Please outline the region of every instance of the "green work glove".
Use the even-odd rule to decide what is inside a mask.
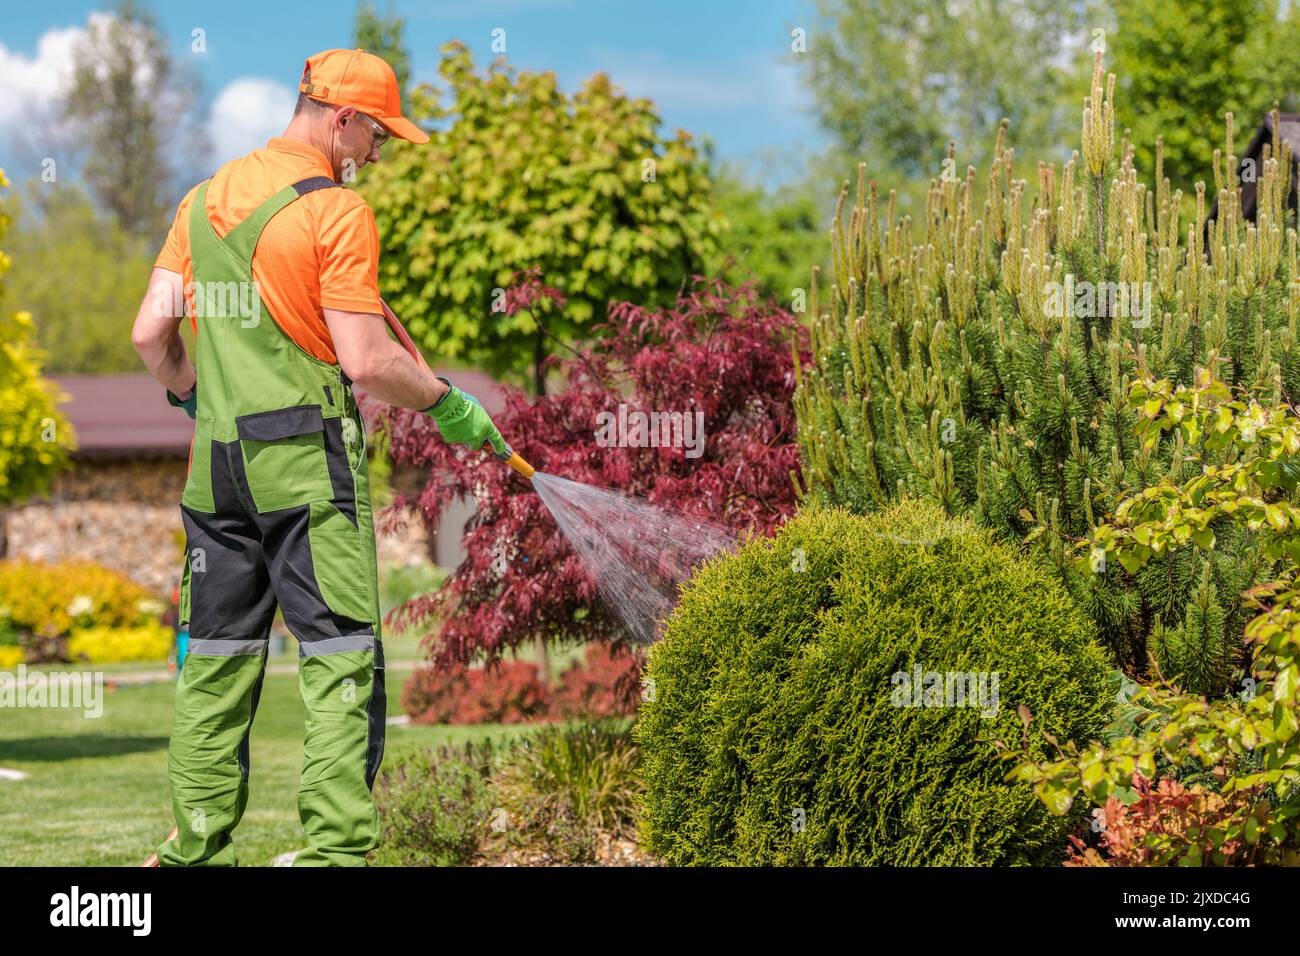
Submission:
[[[454,386],[446,378],[438,377],[449,386],[449,391],[436,403],[424,411],[433,418],[444,440],[450,443],[466,443],[472,448],[479,448],[486,442],[490,442],[496,455],[509,455],[509,449],[499,431],[477,399]]]
[[[197,380],[189,397],[182,401],[169,390],[166,391],[168,401],[172,406],[182,408],[191,419],[195,419],[196,413],[197,391]]]

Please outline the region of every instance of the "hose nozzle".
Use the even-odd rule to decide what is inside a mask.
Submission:
[[[498,453],[493,451],[494,457],[506,463],[526,479],[531,480],[535,473],[535,469],[517,453],[507,446],[504,452]],[[490,443],[485,443],[484,448],[492,449]]]
[[[511,452],[510,456],[504,460],[525,478],[531,480],[535,473],[535,469],[516,452]]]

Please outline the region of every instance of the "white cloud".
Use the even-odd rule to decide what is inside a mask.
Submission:
[[[62,157],[76,152],[80,142],[76,125],[61,118],[60,104],[71,87],[79,46],[92,37],[101,37],[117,22],[114,14],[92,11],[83,26],[52,28],[39,37],[33,57],[0,45],[0,150],[21,169],[33,158]],[[138,65],[134,80],[145,95],[156,96],[154,65],[147,55],[147,37],[141,27],[128,34],[128,42],[133,44]],[[90,64],[101,79],[107,74],[108,64],[101,58]],[[165,115],[167,107],[164,99],[161,109]]]
[[[298,95],[287,86],[268,79],[247,77],[235,80],[226,86],[214,100],[208,122],[208,133],[212,147],[214,164],[220,164],[264,146],[268,139],[280,135],[288,124]]]
[[[87,33],[84,27],[49,29],[38,41],[36,54],[33,58],[10,50],[0,42],[0,127],[13,127],[29,116],[48,110],[68,88],[72,75],[74,46]]]

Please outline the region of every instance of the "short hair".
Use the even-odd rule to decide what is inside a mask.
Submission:
[[[330,112],[335,108],[331,105],[312,98],[300,92],[295,107],[293,115],[296,116],[305,112],[309,114],[322,114]]]

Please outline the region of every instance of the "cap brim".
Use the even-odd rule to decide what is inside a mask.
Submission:
[[[382,117],[377,118],[394,136],[418,144],[428,143],[430,136],[413,123],[401,116],[387,117]]]

